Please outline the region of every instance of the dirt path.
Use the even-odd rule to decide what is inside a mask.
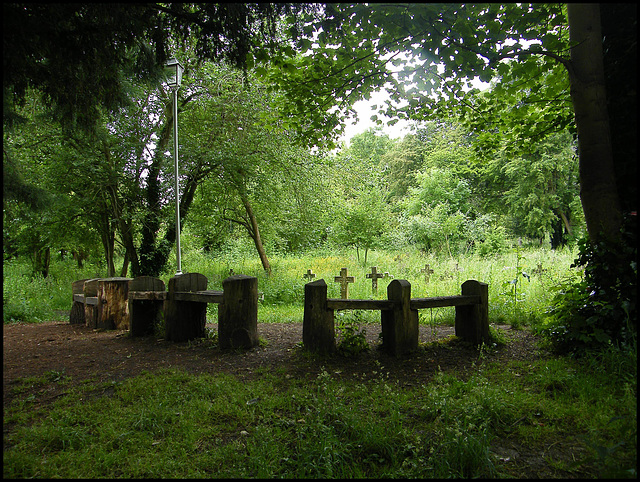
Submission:
[[[347,358],[342,356],[322,357],[304,356],[300,344],[302,337],[302,324],[258,324],[258,330],[263,346],[245,352],[220,350],[207,339],[189,343],[173,343],[154,337],[130,338],[127,332],[95,330],[87,327],[60,322],[48,322],[39,324],[12,324],[3,326],[3,397],[5,406],[11,396],[10,386],[21,378],[55,372],[71,377],[71,384],[90,379],[96,381],[120,380],[137,375],[145,370],[152,371],[162,368],[179,367],[193,373],[232,373],[244,378],[254,376],[257,369],[282,370],[293,376],[316,376],[322,368],[340,373],[342,377],[362,376],[382,367],[402,384],[409,385],[426,381],[440,368],[445,371],[469,367],[478,359],[478,350],[461,343],[452,343],[423,350],[414,356],[402,359],[396,359],[376,349],[380,327],[375,325],[367,325],[367,340],[373,349],[355,358]],[[529,360],[540,357],[533,335],[527,331],[510,330],[508,326],[499,326],[509,341],[506,345],[488,354],[487,359],[514,359]],[[420,343],[441,340],[454,334],[454,327],[432,327],[420,326]],[[215,324],[207,327],[218,330]]]

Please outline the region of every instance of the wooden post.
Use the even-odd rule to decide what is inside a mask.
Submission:
[[[128,293],[128,284],[132,278],[116,277],[104,278],[98,280],[98,315],[97,328],[125,330],[129,330]]]
[[[304,314],[303,321],[303,345],[307,350],[322,353],[330,353],[336,351],[335,338],[334,311],[327,308],[327,285],[323,278],[316,281],[305,284]]]
[[[197,273],[187,273],[172,277],[169,281],[167,299],[164,304],[165,330],[165,337],[167,341],[182,342],[205,337],[206,314],[207,302],[183,301],[176,301],[172,295],[175,292],[190,292],[207,290],[207,279],[204,275]]]
[[[69,324],[85,324],[85,309],[84,302],[74,300],[73,295],[84,295],[84,283],[88,279],[83,279],[72,282],[72,306],[69,317]]]
[[[341,299],[348,299],[348,284],[354,282],[356,278],[347,275],[347,268],[341,268],[340,272],[340,276],[336,276],[334,279],[335,282],[339,282],[341,286]]]
[[[375,267],[371,267],[371,273],[367,274],[366,273],[366,278],[370,278],[372,281],[372,293],[377,294],[378,285],[377,280],[385,275],[377,272],[377,267],[373,266]]]
[[[488,284],[472,280],[466,280],[461,287],[461,295],[475,295],[480,297],[480,303],[476,305],[456,306],[455,323],[455,332],[456,336],[460,337],[477,345],[489,341],[488,302]]]
[[[131,298],[131,293],[136,292],[146,292],[150,294],[158,293],[164,294],[165,290],[165,285],[163,281],[158,278],[147,276],[141,276],[130,281],[128,288],[130,294],[128,302],[129,308],[129,329],[132,337],[139,337],[153,334],[155,327],[161,323],[163,312],[163,299],[154,299],[151,295],[148,299],[142,300],[135,300]]]
[[[387,291],[388,299],[396,304],[393,309],[381,311],[382,334],[382,348],[388,353],[398,357],[411,352],[418,348],[418,311],[410,309],[411,295],[411,284],[406,280],[393,280],[388,286]]]
[[[428,283],[430,278],[430,275],[434,273],[434,270],[431,269],[429,264],[426,264],[424,269],[421,269],[421,272],[425,274],[425,282]]]
[[[98,283],[99,279],[88,279],[84,282],[83,291],[85,299],[84,304],[85,317],[84,317],[86,326],[93,328],[98,328]]]
[[[218,308],[218,342],[220,348],[243,348],[248,349],[257,346],[259,341],[257,326],[258,296],[258,280],[254,277],[243,275],[234,275],[223,280],[223,301]]]

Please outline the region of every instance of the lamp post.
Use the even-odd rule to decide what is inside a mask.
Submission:
[[[172,88],[173,94],[173,115],[174,147],[174,161],[175,183],[176,213],[176,248],[177,270],[176,275],[182,274],[181,265],[180,230],[179,192],[178,159],[178,126],[177,103],[177,98],[178,90],[180,86],[182,77],[183,67],[174,57],[167,61],[165,65],[169,74],[167,84]]]

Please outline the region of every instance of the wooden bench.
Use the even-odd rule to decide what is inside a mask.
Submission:
[[[98,312],[98,279],[82,279],[72,283],[72,308],[70,312],[70,324],[84,324],[93,328],[97,328]]]
[[[129,321],[127,301],[128,297],[128,282],[130,278],[116,278],[99,278],[79,280],[72,283],[72,307],[69,320],[71,324],[84,324],[92,328],[118,329],[127,330]]]
[[[461,295],[440,297],[411,299],[411,286],[407,280],[393,280],[387,288],[388,300],[356,300],[327,298],[327,285],[323,279],[305,284],[305,300],[303,324],[303,345],[309,350],[319,352],[331,352],[335,350],[335,333],[334,310],[381,310],[382,348],[392,355],[401,356],[418,348],[418,310],[427,308],[455,306],[456,310],[455,327],[456,335],[475,344],[479,344],[489,339],[488,311],[488,285],[474,280],[469,280],[462,284]]]
[[[165,285],[163,281],[158,278],[149,276],[140,276],[129,281],[128,288],[129,328],[131,336],[137,337],[150,335],[154,333],[155,329],[161,322],[163,315],[163,304],[166,297]]]
[[[129,285],[129,298],[130,328],[132,336],[144,336],[153,332],[153,328],[158,322],[160,316],[164,315],[165,338],[170,341],[182,342],[205,337],[206,311],[208,302],[219,304],[218,313],[218,340],[220,348],[252,348],[258,344],[257,320],[257,305],[258,301],[257,278],[243,275],[233,275],[222,281],[223,291],[207,290],[207,277],[198,273],[187,273],[174,276],[169,280],[167,292],[163,282],[156,278],[142,277],[132,280]]]

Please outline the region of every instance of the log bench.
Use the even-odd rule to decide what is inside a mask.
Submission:
[[[223,291],[207,290],[207,277],[198,273],[187,273],[174,276],[169,280],[167,292],[163,282],[157,278],[141,277],[132,280],[129,285],[129,297],[130,329],[132,336],[143,336],[151,334],[160,317],[164,315],[165,338],[169,341],[182,342],[205,337],[206,311],[208,303],[218,303],[218,340],[220,348],[252,348],[258,344],[257,320],[258,295],[257,288],[257,278],[243,275],[233,275],[222,281]]]
[[[327,285],[323,279],[305,284],[305,299],[303,325],[303,345],[311,351],[322,352],[332,352],[336,350],[334,310],[381,310],[382,348],[391,355],[401,356],[418,348],[418,309],[451,306],[456,307],[455,328],[456,335],[477,345],[489,339],[488,308],[488,285],[474,280],[465,281],[461,287],[461,295],[411,299],[411,286],[407,280],[393,280],[387,287],[388,300],[356,300],[327,298]]]
[[[84,324],[92,328],[117,329],[125,330],[129,328],[129,318],[127,301],[128,295],[128,282],[130,278],[115,277],[111,278],[99,278],[79,280],[72,283],[72,308],[70,312],[70,324]]]

